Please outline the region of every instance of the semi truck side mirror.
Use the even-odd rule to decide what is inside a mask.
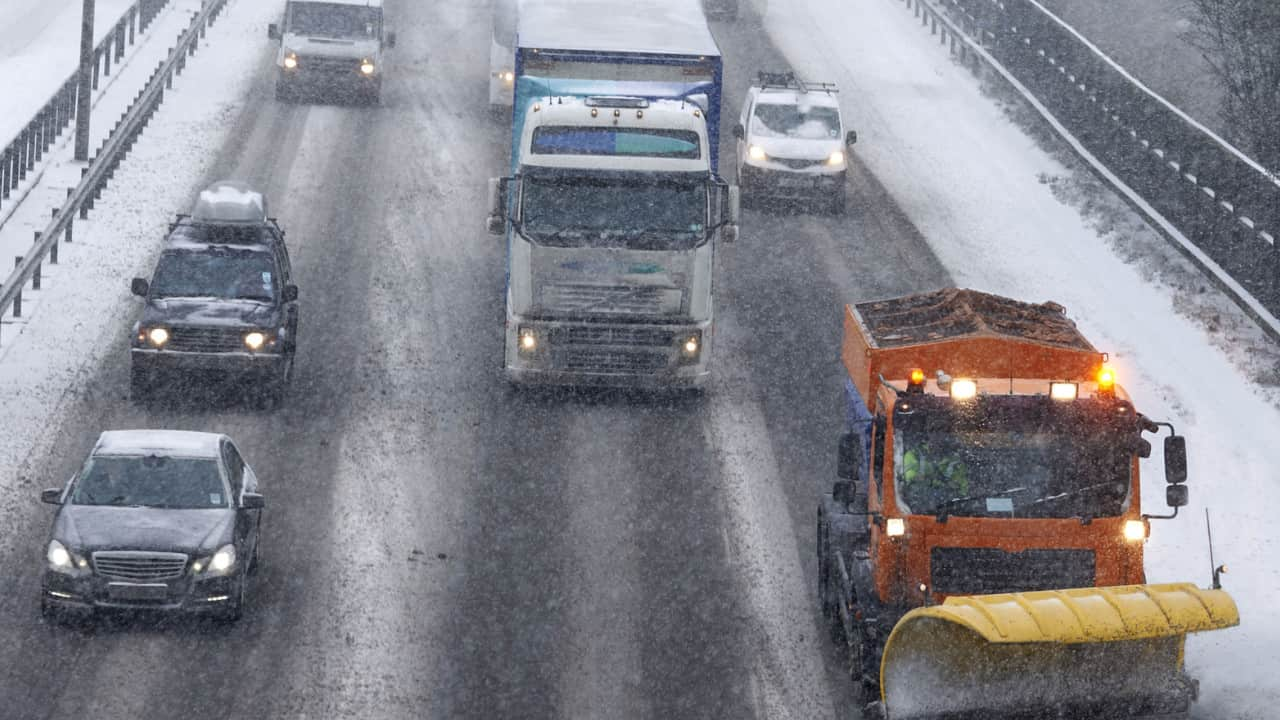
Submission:
[[[1166,503],[1169,507],[1178,508],[1187,506],[1189,502],[1189,490],[1187,486],[1183,484],[1173,484],[1166,487]]]
[[[725,223],[721,231],[721,236],[725,243],[730,243],[738,239],[741,212],[740,201],[740,191],[737,186],[731,185],[726,187],[726,214]]]
[[[740,123],[734,126],[732,130],[733,136],[738,139],[745,139],[745,127]]]
[[[1187,459],[1185,437],[1175,435],[1165,438],[1164,444],[1164,460],[1166,481],[1171,484],[1185,483],[1188,478]]]
[[[149,284],[147,280],[142,278],[133,278],[131,282],[131,291],[134,296],[145,297],[149,294]]]
[[[279,30],[279,26],[274,23],[268,24],[268,35],[269,39],[276,40],[281,40],[281,34]]]
[[[509,185],[509,178],[490,178],[488,187],[489,195],[489,212],[486,223],[487,231],[493,235],[500,235],[505,231],[507,218],[504,212]]]
[[[846,433],[841,436],[839,443],[837,465],[837,477],[843,480],[854,481],[858,479],[858,469],[863,463],[863,450],[862,437],[857,433]]]
[[[845,140],[845,145],[850,146],[856,144],[857,140],[857,133],[854,129],[847,132]]]

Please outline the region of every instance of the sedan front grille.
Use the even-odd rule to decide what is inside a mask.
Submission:
[[[956,548],[934,547],[930,559],[932,591],[943,594],[990,594],[1087,587],[1095,585],[1096,572],[1094,551],[1087,550],[1032,549],[1013,553],[991,548]]]
[[[181,352],[232,352],[244,350],[242,331],[236,329],[188,327],[175,327],[170,329],[170,338],[164,349]]]
[[[175,553],[124,551],[102,551],[93,553],[94,568],[99,575],[127,581],[150,582],[166,581],[182,577],[185,571],[188,560],[187,554]]]

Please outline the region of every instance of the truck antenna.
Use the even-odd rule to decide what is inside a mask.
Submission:
[[[1211,524],[1209,510],[1206,506],[1205,513],[1206,527],[1211,566],[1212,580],[1212,589],[1219,590],[1221,587],[1220,576],[1228,571],[1225,565],[1220,566],[1216,565],[1214,555]]]

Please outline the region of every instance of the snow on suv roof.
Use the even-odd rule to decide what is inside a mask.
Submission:
[[[757,94],[757,102],[764,104],[787,105],[797,105],[806,104],[812,106],[839,108],[838,97],[834,94],[815,90],[804,93],[788,88],[766,87],[759,90]]]
[[[383,5],[383,0],[294,0],[295,3],[304,4],[329,4],[381,8]]]
[[[223,435],[214,433],[170,430],[120,430],[102,432],[93,450],[93,455],[148,455],[153,454],[165,456],[203,458],[218,458],[219,446]]]
[[[198,222],[215,223],[264,223],[267,218],[267,202],[262,194],[241,183],[224,181],[213,184],[200,193],[192,213],[192,219]]]

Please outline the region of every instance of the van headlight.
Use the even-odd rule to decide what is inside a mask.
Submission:
[[[826,161],[826,164],[830,166],[836,166],[843,165],[846,159],[845,154],[842,150],[833,151]]]
[[[748,155],[751,160],[758,161],[762,161],[766,160],[768,156],[762,147],[754,144],[749,146]]]
[[[292,51],[286,51],[283,61],[283,67],[287,70],[293,70],[297,68],[299,64],[298,55]]]
[[[373,61],[369,59],[364,59],[360,65],[360,70],[363,75],[370,76],[376,71],[376,67]]]

